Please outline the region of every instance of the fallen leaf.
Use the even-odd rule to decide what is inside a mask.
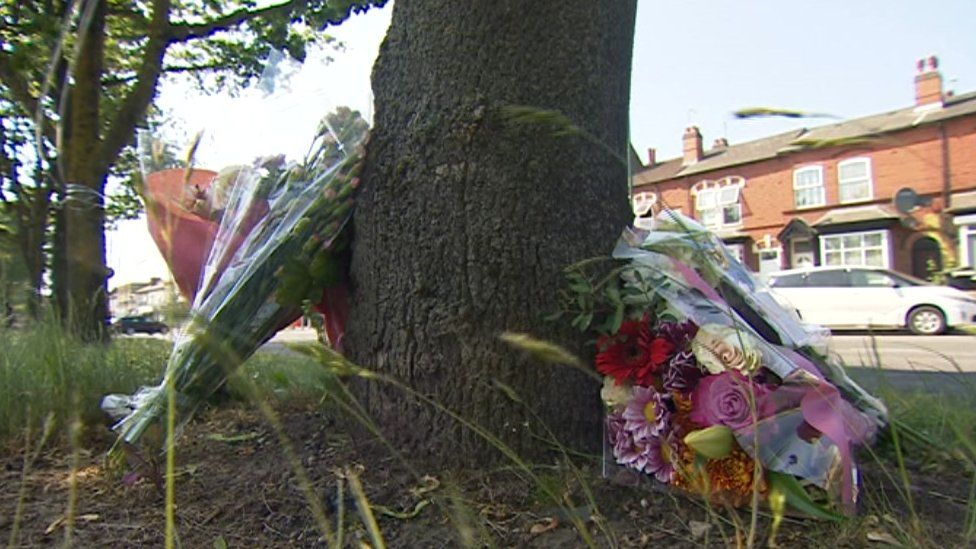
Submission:
[[[711,523],[692,520],[689,523],[689,527],[691,534],[694,539],[699,539],[705,535],[712,527]]]
[[[243,442],[255,439],[259,437],[261,433],[254,432],[235,435],[225,435],[217,433],[209,435],[205,438],[209,440],[231,444]]]
[[[901,547],[902,545],[894,536],[884,531],[869,531],[866,535],[868,541],[888,544],[897,547]]]
[[[83,514],[78,516],[76,520],[87,522],[92,522],[96,521],[100,519],[100,514],[90,513],[88,514]]]
[[[530,534],[534,535],[538,535],[547,532],[551,531],[558,527],[560,521],[556,518],[547,518],[540,522],[533,525],[530,529]]]
[[[51,534],[63,525],[64,521],[64,517],[60,516],[55,520],[45,529],[44,534],[49,535]]]

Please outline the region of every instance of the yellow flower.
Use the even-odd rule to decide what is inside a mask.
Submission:
[[[726,370],[736,370],[748,375],[760,367],[762,355],[758,347],[758,343],[752,335],[742,330],[717,324],[707,324],[700,327],[691,344],[692,350],[700,364],[706,368],[711,374],[719,374]]]

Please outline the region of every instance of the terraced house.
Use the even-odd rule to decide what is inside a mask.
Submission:
[[[898,110],[809,129],[801,129],[737,145],[718,138],[707,151],[699,127],[688,127],[683,136],[683,157],[657,162],[652,148],[646,165],[633,179],[636,224],[664,205],[693,217],[716,232],[748,266],[759,272],[813,265],[879,265],[925,278],[938,270],[976,265],[976,92],[957,95],[945,92],[936,57],[918,61],[915,83],[915,104]]]

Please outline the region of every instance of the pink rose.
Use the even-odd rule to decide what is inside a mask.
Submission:
[[[752,421],[750,399],[758,402],[769,390],[737,372],[727,371],[720,374],[706,376],[699,381],[692,394],[692,411],[689,417],[701,426],[723,425],[736,429],[748,426]]]

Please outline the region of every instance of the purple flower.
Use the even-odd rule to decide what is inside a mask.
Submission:
[[[660,482],[669,483],[673,481],[675,470],[672,460],[676,450],[663,437],[645,437],[635,438],[632,432],[625,430],[618,432],[619,436],[613,447],[613,454],[619,464],[626,466],[647,474],[653,474]]]
[[[656,336],[664,338],[674,345],[678,349],[683,349],[693,340],[698,330],[698,326],[690,320],[686,320],[682,322],[673,322],[669,321],[661,322],[655,329]]]
[[[697,363],[694,353],[689,349],[678,352],[671,360],[663,375],[663,386],[666,391],[675,391],[683,393],[687,393],[695,386],[702,374],[701,370]]]
[[[645,387],[635,386],[633,390],[633,397],[627,405],[622,414],[625,424],[624,428],[633,433],[635,439],[660,436],[666,429],[669,423],[670,412],[661,394],[657,393],[655,389]]]
[[[753,421],[749,398],[759,401],[769,390],[734,371],[726,371],[720,374],[706,376],[699,381],[692,394],[692,410],[690,417],[693,421],[703,426],[724,425],[734,429],[745,427]]]

